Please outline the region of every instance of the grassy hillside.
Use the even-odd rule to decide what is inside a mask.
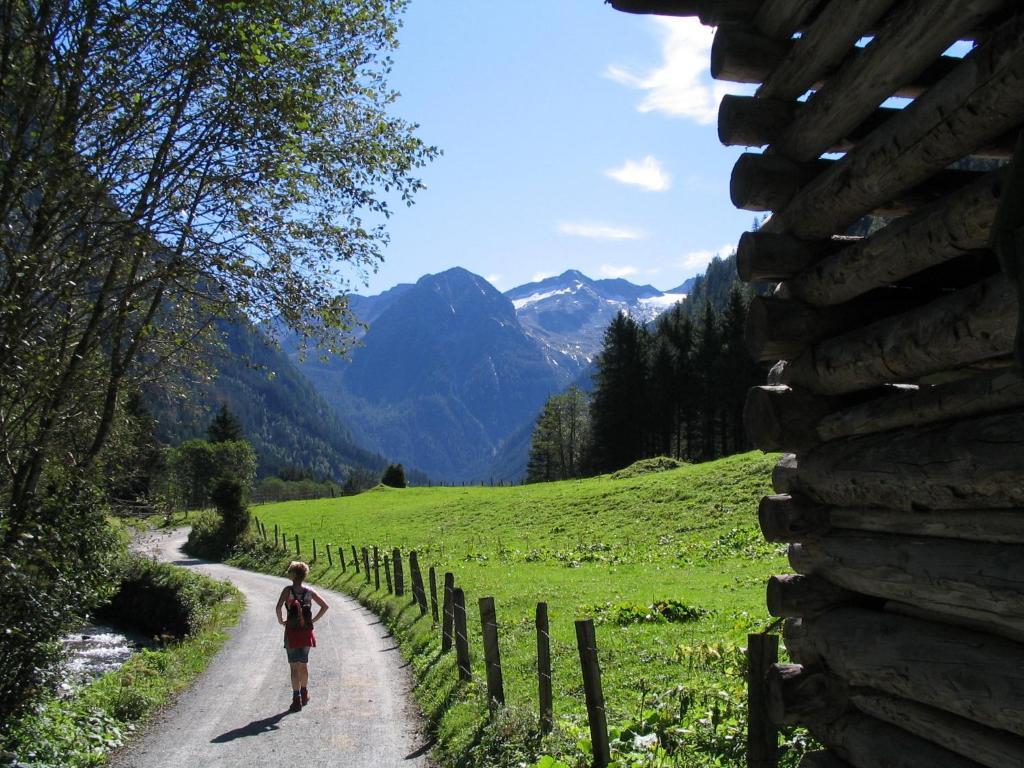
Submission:
[[[440,716],[439,756],[452,761],[473,742],[480,701],[454,690],[451,658],[436,659],[435,630],[402,600],[373,594],[354,573],[327,568],[323,545],[349,545],[417,550],[422,567],[436,566],[439,584],[445,571],[452,571],[466,595],[475,677],[484,679],[477,598],[490,595],[496,599],[507,701],[513,709],[536,712],[534,611],[538,600],[549,603],[554,661],[555,711],[562,737],[544,746],[570,763],[582,755],[574,742],[587,734],[573,619],[595,618],[609,723],[615,731],[646,718],[641,730],[659,730],[664,744],[686,742],[684,765],[741,765],[743,712],[742,647],[747,631],[759,631],[771,622],[763,603],[766,577],[786,568],[782,550],[761,540],[756,521],[756,502],[767,492],[774,457],[748,454],[662,472],[628,472],[593,479],[508,488],[380,488],[353,498],[263,505],[254,511],[271,531],[276,523],[291,537],[298,532],[307,558],[315,536],[321,553],[311,578],[318,583],[359,593],[399,624],[422,679],[418,692],[429,715]],[[486,734],[471,764],[498,765],[536,757],[525,746],[522,754],[488,755]],[[658,616],[651,605],[673,600],[670,620]]]

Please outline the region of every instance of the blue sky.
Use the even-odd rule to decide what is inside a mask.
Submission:
[[[411,209],[398,209],[388,224],[392,239],[379,270],[358,293],[374,293],[458,265],[486,277],[502,291],[574,267],[593,277],[622,277],[665,290],[702,271],[714,253],[730,250],[755,214],[734,210],[728,196],[729,172],[740,150],[720,146],[715,129],[717,102],[725,86],[712,82],[707,73],[713,31],[689,20],[635,16],[617,12],[600,0],[412,0],[404,19],[391,82],[402,95],[395,107],[398,114],[420,124],[419,135],[445,153],[421,174],[426,186]]]

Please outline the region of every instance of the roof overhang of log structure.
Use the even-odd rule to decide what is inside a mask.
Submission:
[[[755,97],[727,96],[720,106],[718,130],[723,144],[759,148],[739,157],[729,187],[735,207],[772,213],[762,228],[738,238],[738,270],[742,280],[777,282],[775,294],[753,300],[747,342],[755,359],[775,363],[766,386],[751,390],[744,413],[749,436],[763,450],[787,452],[772,475],[776,494],[762,500],[758,517],[767,540],[789,543],[793,573],[772,578],[766,594],[769,612],[785,620],[784,640],[793,663],[769,668],[767,711],[780,724],[804,723],[828,750],[805,756],[801,766],[935,768],[942,766],[1024,768],[1024,341],[1024,4],[1017,0],[606,0],[619,11],[696,17],[717,29],[708,66],[716,79],[758,84]],[[873,218],[866,237],[848,234],[865,216]]]

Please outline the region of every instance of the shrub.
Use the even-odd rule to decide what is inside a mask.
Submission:
[[[238,541],[248,528],[250,521],[250,515],[244,500],[244,489],[241,482],[234,477],[226,476],[218,479],[211,492],[211,500],[221,517],[225,540],[230,547]]]
[[[221,560],[242,542],[250,526],[250,513],[244,502],[244,493],[241,483],[231,477],[223,477],[218,480],[212,491],[213,501],[216,507],[216,512],[201,512],[196,515],[184,549],[188,554],[204,559]]]
[[[17,517],[17,530],[9,510],[0,510],[0,589],[5,598],[0,626],[0,723],[14,717],[56,684],[56,662],[60,656],[59,638],[84,622],[86,614],[101,600],[109,586],[111,568],[124,550],[105,520],[106,508],[98,489],[80,477],[53,476],[42,485],[31,509]]]
[[[662,456],[637,461],[625,468],[611,474],[611,479],[624,479],[636,477],[652,473],[672,470],[686,466],[686,462],[669,457]]]
[[[99,611],[100,617],[115,624],[131,626],[151,636],[171,636],[182,638],[192,633],[205,624],[213,607],[230,594],[230,588],[225,584],[202,578],[198,575],[166,563],[161,563],[138,557],[131,557],[123,570],[119,589]]]
[[[227,550],[227,543],[224,536],[222,521],[219,515],[211,510],[193,514],[191,528],[184,549],[186,553],[195,557],[211,560],[219,560]]]
[[[708,615],[711,611],[695,606],[691,606],[676,599],[663,599],[646,606],[627,603],[608,603],[586,607],[584,612],[594,614],[597,623],[607,623],[619,626],[626,626],[639,623],[683,623],[701,618]]]
[[[380,482],[384,485],[397,488],[403,488],[407,487],[407,482],[403,465],[400,463],[389,465],[384,472]]]

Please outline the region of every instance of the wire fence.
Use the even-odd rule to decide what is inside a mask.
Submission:
[[[500,655],[501,635],[505,627],[498,621],[495,600],[490,596],[479,598],[480,640],[484,656],[484,679],[473,673],[471,646],[476,633],[470,631],[464,590],[458,586],[453,572],[445,572],[439,598],[435,567],[429,567],[429,605],[417,551],[410,551],[407,555],[411,588],[411,605],[418,606],[421,616],[430,615],[433,627],[440,629],[440,650],[442,654],[455,653],[455,667],[461,684],[475,686],[484,697],[492,716],[505,705],[503,668]],[[748,740],[748,768],[775,768],[777,761],[778,728],[767,714],[769,693],[766,681],[768,670],[777,660],[777,636],[763,633],[747,637],[751,656],[748,686],[749,717]],[[602,685],[595,626],[592,618],[575,621],[576,643],[592,745],[594,768],[604,768],[611,762],[606,707]],[[546,602],[538,602],[534,621],[537,649],[535,664],[530,664],[530,672],[536,676],[540,730],[542,734],[551,733],[554,722],[553,695],[554,680],[551,664],[552,639]],[[398,597],[405,594],[404,559],[398,547],[389,551],[375,547],[357,547],[351,544],[352,564],[358,574],[362,555],[363,581],[377,591],[381,590],[380,568],[383,563],[385,574],[384,589]],[[274,525],[273,545],[290,551],[291,540]],[[345,547],[339,543],[335,548],[342,573],[346,570]],[[265,541],[270,542],[270,532],[256,517],[255,525]],[[301,543],[297,533],[294,537],[294,552],[301,555]],[[329,569],[335,567],[329,543],[326,548]],[[313,552],[319,551],[314,539]]]

